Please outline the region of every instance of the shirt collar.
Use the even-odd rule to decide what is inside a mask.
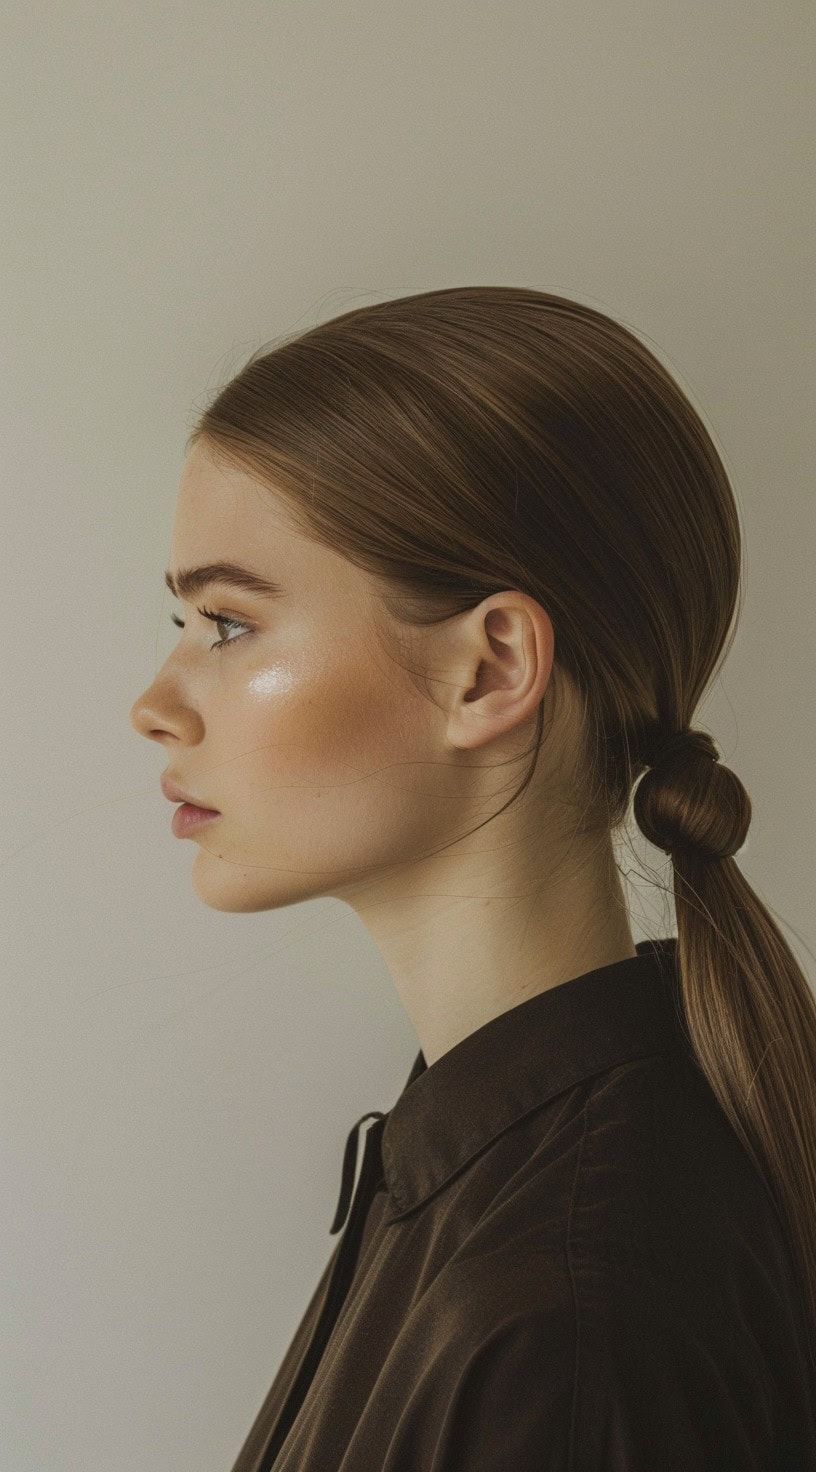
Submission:
[[[389,1223],[420,1205],[505,1130],[567,1088],[622,1063],[673,1046],[685,1032],[679,995],[675,937],[638,942],[635,956],[593,970],[540,993],[498,1015],[460,1041],[428,1067],[422,1050],[417,1055],[403,1090],[389,1113],[383,1117],[381,1141],[383,1174],[394,1208]]]

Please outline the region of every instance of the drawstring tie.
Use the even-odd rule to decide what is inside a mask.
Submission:
[[[386,1117],[382,1111],[369,1111],[353,1126],[348,1136],[345,1148],[343,1161],[340,1194],[333,1222],[330,1228],[330,1235],[334,1235],[341,1230],[346,1221],[351,1204],[354,1179],[357,1161],[359,1132],[361,1124],[372,1117],[383,1121]],[[382,1129],[372,1125],[366,1135],[363,1162],[358,1183],[362,1183],[366,1164],[366,1159],[372,1149],[379,1148]]]

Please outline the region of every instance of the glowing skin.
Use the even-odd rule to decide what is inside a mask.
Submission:
[[[380,648],[371,622],[378,591],[367,573],[296,531],[282,500],[242,472],[216,466],[202,444],[192,449],[181,471],[169,564],[170,571],[229,559],[283,585],[273,600],[214,586],[177,610],[187,625],[150,687],[135,701],[129,716],[136,731],[164,747],[166,774],[222,816],[189,835],[197,847],[191,878],[198,898],[217,911],[242,912],[277,909],[324,895],[342,899],[356,911],[383,955],[428,1064],[491,1018],[550,986],[636,953],[609,836],[578,840],[571,833],[578,814],[557,801],[558,781],[577,754],[576,704],[553,726],[547,721],[536,776],[517,804],[470,837],[458,837],[500,807],[522,781],[538,705],[551,677],[555,638],[549,616],[535,600],[516,590],[503,591],[435,627],[411,631],[388,651]],[[251,633],[212,623],[196,612],[196,605],[245,622]],[[436,857],[422,856],[455,839]],[[430,672],[425,694],[419,670]]]

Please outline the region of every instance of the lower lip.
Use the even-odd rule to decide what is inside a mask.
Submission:
[[[175,810],[172,821],[172,832],[176,837],[185,837],[190,831],[220,815],[217,811],[204,809],[188,803],[184,803]]]

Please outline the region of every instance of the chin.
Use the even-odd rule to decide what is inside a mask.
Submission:
[[[299,903],[314,897],[313,891],[304,889],[302,875],[298,888],[294,882],[299,877],[281,872],[280,876],[259,875],[257,868],[243,867],[240,862],[221,861],[221,855],[200,849],[192,867],[191,880],[194,893],[208,908],[227,913],[250,913],[275,910]]]

